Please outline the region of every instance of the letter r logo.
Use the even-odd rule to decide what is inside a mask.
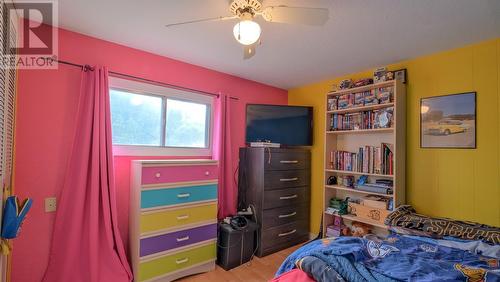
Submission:
[[[4,16],[8,16],[7,25],[14,24],[12,19],[16,19],[15,14],[21,19],[18,24],[17,33],[18,31],[18,40],[7,40],[7,50],[14,54],[23,55],[45,55],[49,56],[54,54],[55,41],[54,28],[54,3],[50,1],[44,2],[28,2],[20,1],[13,3],[5,3]]]

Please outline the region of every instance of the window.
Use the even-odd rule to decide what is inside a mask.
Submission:
[[[212,107],[213,98],[205,95],[140,82],[114,78],[110,78],[110,94],[111,116],[114,150],[115,154],[122,155],[210,155],[210,147]]]
[[[121,90],[110,89],[110,93],[112,122],[113,144],[122,145],[146,145],[161,146],[162,122],[162,108],[163,98],[156,96],[151,96],[132,93]]]
[[[166,126],[166,134],[165,138],[167,146],[178,147],[207,147],[207,114],[209,113],[207,105],[171,99],[167,99]]]

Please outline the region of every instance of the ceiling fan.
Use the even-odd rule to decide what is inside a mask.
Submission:
[[[188,24],[213,21],[217,21],[238,19],[240,21],[233,27],[233,34],[236,40],[244,46],[244,59],[248,59],[254,56],[256,51],[256,47],[260,44],[261,29],[258,23],[254,21],[255,17],[260,16],[266,21],[270,22],[311,25],[320,26],[325,24],[329,17],[329,10],[325,8],[297,7],[291,7],[283,5],[263,7],[262,0],[229,0],[230,4],[229,9],[233,15],[231,16],[223,16],[193,20],[189,21],[167,24],[166,27],[170,27]]]

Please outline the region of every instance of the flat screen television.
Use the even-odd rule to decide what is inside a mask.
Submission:
[[[285,146],[311,146],[313,143],[312,133],[313,107],[293,106],[270,105],[254,104],[248,104],[246,108],[246,142],[262,142],[269,141],[273,143],[279,143]]]

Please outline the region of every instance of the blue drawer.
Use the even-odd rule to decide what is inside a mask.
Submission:
[[[150,208],[171,205],[175,205],[194,202],[200,201],[213,200],[217,199],[217,184],[211,184],[207,185],[190,186],[175,188],[171,188],[148,190],[141,190],[141,208]]]

